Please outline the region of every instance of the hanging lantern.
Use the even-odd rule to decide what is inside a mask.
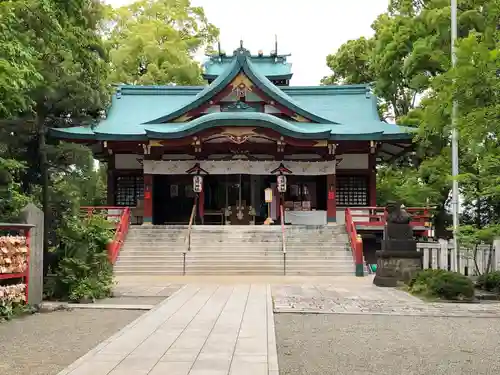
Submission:
[[[282,193],[286,192],[287,184],[287,180],[285,175],[278,175],[277,178],[277,188],[278,192]]]
[[[197,175],[193,176],[193,191],[196,193],[201,193],[203,189],[203,177],[200,175]]]

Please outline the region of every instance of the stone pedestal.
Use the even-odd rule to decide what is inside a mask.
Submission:
[[[412,279],[422,268],[422,260],[423,254],[416,250],[416,240],[393,239],[389,240],[383,240],[382,245],[382,250],[376,252],[377,260],[377,270],[373,283],[378,286],[383,287],[393,287],[397,286],[399,282],[406,282]]]

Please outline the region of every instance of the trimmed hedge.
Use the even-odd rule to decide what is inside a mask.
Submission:
[[[458,273],[445,270],[436,270],[428,269],[419,272],[415,278],[409,282],[409,289],[412,294],[420,295],[431,298],[438,298],[448,300],[471,300],[474,296],[474,283],[467,277]]]
[[[476,287],[487,291],[492,292],[500,293],[500,271],[496,271],[494,272],[487,273],[479,276],[476,282]]]

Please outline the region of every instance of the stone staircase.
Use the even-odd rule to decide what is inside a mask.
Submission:
[[[183,275],[185,265],[185,275],[284,275],[284,260],[282,248],[281,226],[209,226],[197,225],[192,227],[191,240],[191,250],[186,253],[184,262],[183,252],[187,250],[187,226],[153,226],[131,227],[127,238],[115,266],[115,275]],[[286,226],[286,275],[315,275],[320,276],[353,275],[355,267],[344,226],[339,225],[315,227]]]

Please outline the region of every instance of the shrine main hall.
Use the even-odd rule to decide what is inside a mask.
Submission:
[[[93,151],[95,158],[108,164],[108,206],[131,207],[134,224],[187,224],[193,211],[197,213],[197,222],[208,224],[242,225],[263,223],[269,215],[276,221],[280,220],[282,203],[284,210],[284,221],[288,224],[325,225],[329,222],[344,223],[346,207],[376,207],[376,163],[392,160],[412,146],[412,135],[403,127],[381,121],[377,109],[377,100],[368,85],[290,86],[292,67],[285,54],[252,54],[241,45],[231,56],[221,53],[209,56],[203,67],[207,85],[190,87],[119,85],[105,116],[96,125],[51,129],[51,136],[67,141],[87,144]],[[285,192],[278,192],[277,179],[285,181]],[[193,175],[200,177],[201,186],[193,186]],[[274,193],[265,197],[265,189]]]

